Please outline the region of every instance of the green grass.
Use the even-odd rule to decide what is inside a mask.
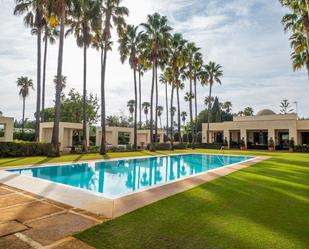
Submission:
[[[309,248],[309,154],[248,152],[233,151],[229,153],[259,155],[271,155],[273,158],[190,190],[155,203],[118,218],[102,224],[76,235],[77,238],[96,248],[125,248],[132,249],[145,248],[149,249],[176,248],[192,248],[196,249],[203,248],[242,248],[246,249],[253,248],[276,248],[280,249]],[[215,151],[198,150],[198,152],[213,152]]]

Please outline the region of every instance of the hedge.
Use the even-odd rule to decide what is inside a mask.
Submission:
[[[13,136],[14,140],[20,140],[24,141],[31,142],[35,141],[35,133],[26,133],[18,132],[14,132]]]
[[[186,143],[176,143],[173,145],[174,149],[187,149],[188,148],[188,144]]]
[[[309,145],[297,145],[295,146],[294,147],[294,151],[297,152],[302,152],[309,153]]]
[[[34,143],[28,142],[24,143],[8,142],[0,142],[0,157],[4,158],[5,157],[14,157],[35,156],[50,156],[52,153],[52,145],[47,143]]]
[[[215,149],[217,150],[222,148],[223,144],[223,143],[198,143],[199,144],[195,144],[195,148],[208,149]]]

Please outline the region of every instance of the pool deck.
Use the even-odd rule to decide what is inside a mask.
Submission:
[[[0,173],[0,184],[1,184],[28,192],[47,199],[51,200],[79,209],[104,217],[108,219],[114,218],[130,212],[136,209],[173,195],[182,192],[218,178],[255,164],[269,158],[260,156],[245,161],[208,171],[203,173],[160,185],[155,186],[151,188],[114,199],[107,198],[99,194],[94,193],[90,191],[55,183],[37,178],[29,177],[1,170]],[[21,168],[20,166],[16,167],[0,168],[4,169]],[[120,160],[133,159],[131,158],[121,158]],[[31,164],[27,167],[33,167]],[[22,166],[24,169],[26,166]]]

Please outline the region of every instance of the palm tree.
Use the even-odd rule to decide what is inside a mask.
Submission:
[[[205,97],[204,102],[205,106],[209,107],[208,106],[210,102],[211,106],[213,101],[214,103],[214,97],[212,96],[211,95],[210,99],[209,96]]]
[[[209,87],[209,100],[211,100],[212,94],[212,88],[214,83],[217,83],[221,85],[221,79],[220,79],[223,75],[222,66],[211,61],[205,66],[205,73]],[[211,117],[211,101],[209,101],[208,106],[208,113],[207,132],[207,143],[209,143],[209,129]]]
[[[158,83],[157,70],[161,60],[165,59],[167,44],[169,39],[171,28],[167,24],[167,18],[157,13],[152,15],[148,15],[147,22],[142,24],[145,30],[145,34],[144,38],[146,49],[145,47],[147,57],[152,64],[152,82],[151,89],[150,112],[150,133],[152,137],[153,131],[153,105],[154,89],[156,86],[156,103],[155,101],[156,106],[155,110],[157,110],[158,104]],[[157,137],[157,115],[155,115],[155,137]],[[153,139],[151,139],[150,144],[150,150],[153,151],[155,150]]]
[[[183,111],[181,113],[182,123],[183,121],[183,126],[185,126],[185,124],[187,116],[187,112]],[[187,133],[187,135],[188,135],[188,134]]]
[[[192,104],[192,99],[194,99],[194,95],[192,94],[189,93],[191,92],[186,92],[185,96],[184,97],[185,102],[188,102],[189,103],[189,109],[191,114],[192,112],[192,105],[190,105],[191,102]],[[190,128],[192,135],[192,144],[194,139],[193,136],[194,138],[193,129],[193,125],[191,124],[190,123],[191,129]],[[190,121],[191,123],[191,119],[190,117]]]
[[[137,75],[136,75],[138,68],[138,55],[137,53],[141,38],[141,32],[138,33],[138,26],[128,25],[125,31],[119,40],[119,50],[121,58],[121,62],[123,63],[128,59],[131,67],[133,71],[134,93],[134,99],[135,97],[134,104],[134,148],[136,151],[137,147],[137,104],[138,100],[137,87]],[[133,119],[133,114],[132,117]]]
[[[100,10],[100,1],[88,0],[81,0],[77,1],[73,1],[73,4],[70,10],[71,19],[68,19],[69,28],[66,32],[66,36],[70,34],[74,34],[78,47],[83,48],[83,133],[82,150],[85,154],[88,150],[87,139],[86,133],[87,133],[87,95],[87,50],[91,44],[93,39],[93,32],[99,29],[101,25]]]
[[[63,93],[63,90],[66,88],[67,76],[61,76],[61,81],[60,79],[61,85],[61,93]],[[58,81],[57,79],[57,75],[55,75],[54,78],[53,83],[54,81],[55,87],[56,89]]]
[[[22,133],[24,132],[25,114],[25,101],[28,95],[30,90],[34,90],[34,87],[32,79],[30,79],[27,77],[19,77],[17,80],[17,87],[20,88],[19,95],[22,97],[23,101],[22,119]]]
[[[229,101],[227,101],[223,103],[223,110],[224,108],[226,112],[229,113],[232,111],[232,103]]]
[[[142,107],[144,111],[144,113],[146,117],[146,123],[148,123],[148,116],[150,105],[150,103],[148,102],[143,102],[142,105]]]
[[[190,90],[189,92],[191,96],[195,97],[193,94],[193,87],[192,82],[194,77],[193,72],[193,68],[194,58],[196,54],[199,50],[194,43],[190,42],[192,43],[187,43],[187,45],[185,51],[186,56],[187,70],[186,75],[189,79],[190,83]],[[190,121],[192,128],[192,149],[196,148],[195,147],[195,135],[193,118],[193,114],[192,99],[194,98],[190,98],[189,101]]]
[[[179,81],[178,82],[176,86],[176,90],[177,102],[178,113],[177,111],[178,119],[178,123],[177,121],[178,127],[178,132],[179,138],[179,142],[182,142],[181,129],[181,116],[180,105],[179,90],[183,90],[184,88],[184,84]]]
[[[120,6],[122,0],[101,0],[102,5],[101,6],[102,13],[103,19],[102,32],[96,32],[101,36],[99,40],[100,47],[101,51],[101,122],[102,134],[100,154],[106,154],[106,134],[105,136],[106,131],[105,124],[106,120],[105,103],[105,81],[107,58],[107,53],[111,48],[111,40],[112,36],[111,31],[114,25],[115,26],[119,37],[123,32],[126,25],[124,17],[129,15],[129,11],[126,7]]]
[[[53,28],[46,24],[45,23],[44,37],[43,35],[44,46],[44,50],[43,69],[42,88],[42,102],[41,121],[45,122],[44,118],[45,100],[46,79],[46,73],[47,59],[48,43],[52,44],[51,45],[55,44],[56,40],[56,39],[59,35],[59,31],[57,29]]]
[[[16,0],[16,5],[14,11],[14,15],[21,15],[25,14],[24,20],[24,24],[28,27],[35,28],[37,29],[37,88],[36,111],[36,129],[35,138],[37,142],[39,140],[40,124],[40,110],[41,106],[40,102],[41,98],[41,42],[42,30],[46,22],[44,15],[44,0],[34,0],[30,1],[26,0]]]
[[[193,77],[194,89],[194,100],[195,118],[195,133],[193,134],[197,134],[197,117],[198,113],[197,106],[197,80],[200,80],[200,76],[203,63],[203,60],[202,55],[200,52],[196,52],[194,55],[193,59],[192,68]]]
[[[127,103],[127,107],[129,108],[129,112],[131,116],[133,122],[133,119],[135,124],[135,121],[133,115],[135,112],[136,108],[136,104],[135,100],[129,100]]]
[[[165,98],[166,110],[169,110],[168,106],[168,83],[170,86],[173,80],[173,76],[171,67],[167,67],[164,72],[164,73],[160,75],[160,82],[165,85]],[[170,112],[166,111],[166,127],[167,135],[168,137],[169,125],[169,113]]]
[[[162,128],[162,122],[161,118],[163,111],[163,106],[158,106],[157,111],[157,116],[159,117],[160,125],[161,130]]]

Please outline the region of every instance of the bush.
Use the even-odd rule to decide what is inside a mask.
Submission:
[[[13,136],[14,140],[19,140],[24,141],[31,142],[35,141],[35,133],[26,133],[18,132],[14,132]]]
[[[222,149],[220,148],[224,145],[221,143],[198,143],[200,144],[195,144],[196,149],[197,148],[206,149]]]
[[[274,148],[275,144],[273,138],[270,138],[268,142],[268,146],[271,148]]]
[[[174,149],[187,149],[188,148],[188,144],[186,143],[177,143],[173,145]]]
[[[156,150],[170,150],[170,143],[160,143],[156,145]]]
[[[52,145],[47,143],[34,143],[26,142],[28,143],[20,142],[22,143],[10,142],[0,142],[0,157],[4,158],[5,157],[13,157],[34,156],[48,156],[52,155]]]
[[[297,152],[309,153],[309,145],[298,145],[294,146],[294,151]]]

